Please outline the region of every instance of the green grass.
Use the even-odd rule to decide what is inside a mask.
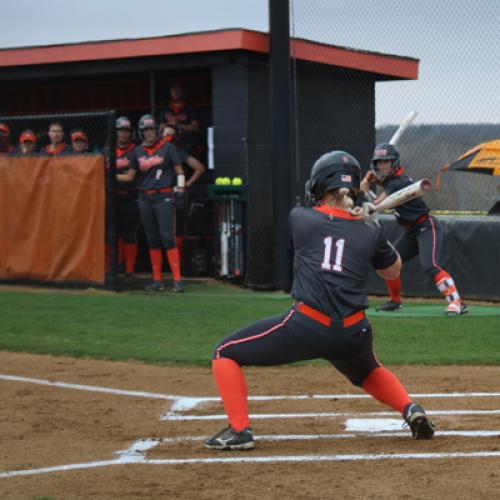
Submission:
[[[286,310],[291,304],[290,297],[280,293],[261,293],[213,284],[189,284],[185,294],[175,295],[166,293],[153,295],[127,293],[115,294],[104,292],[61,293],[48,291],[44,293],[0,291],[0,350],[119,360],[133,359],[153,364],[208,365],[213,348],[218,340],[251,321]],[[457,318],[445,318],[443,314],[444,304],[406,304],[402,312],[390,315],[368,311],[375,333],[377,354],[385,364],[500,364],[500,307],[488,306],[472,306],[469,315]]]

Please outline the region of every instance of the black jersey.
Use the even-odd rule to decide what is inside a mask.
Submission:
[[[331,317],[342,319],[369,306],[365,290],[367,275],[372,266],[376,269],[384,269],[396,262],[397,254],[382,235],[379,227],[373,222],[367,223],[359,217],[350,215],[347,211],[324,206],[313,208],[295,207],[289,217],[291,235],[295,251],[294,264],[294,279],[291,293],[294,298]]]
[[[125,174],[132,168],[133,168],[137,161],[134,154],[134,150],[136,146],[133,142],[122,148],[117,146],[116,150],[116,168],[118,174]],[[137,179],[131,182],[117,182],[117,192],[118,196],[135,196],[137,189]]]
[[[191,106],[186,104],[183,102],[172,104],[161,112],[159,118],[160,123],[164,123],[168,124],[174,122],[178,125],[188,125],[195,121],[199,120],[196,110]],[[181,149],[185,149],[189,152],[191,148],[197,144],[199,139],[199,134],[196,132],[181,131],[176,138],[176,146]]]
[[[134,161],[131,167],[136,169],[138,172],[137,186],[139,190],[159,189],[174,186],[176,183],[176,175],[174,167],[181,164],[178,154],[175,147],[165,140],[161,140],[156,145],[149,147],[143,145],[137,146],[134,150],[133,155]]]
[[[430,210],[421,197],[418,197],[395,208],[395,215],[398,223],[403,225],[414,224],[422,216],[428,214]],[[384,192],[388,195],[390,195],[414,183],[414,182],[409,175],[405,173],[403,168],[399,168],[396,173],[386,179],[383,184]]]

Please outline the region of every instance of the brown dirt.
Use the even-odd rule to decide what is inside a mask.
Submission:
[[[143,498],[224,499],[243,498],[430,498],[497,498],[500,490],[500,457],[422,460],[395,460],[344,462],[308,462],[169,465],[133,464],[54,472],[37,475],[0,478],[0,498]],[[169,409],[170,401],[84,391],[0,379],[1,396],[0,419],[1,436],[0,472],[116,459],[115,451],[128,449],[132,443],[142,438],[166,438],[172,436],[206,436],[221,429],[223,421],[161,421],[159,417]],[[209,369],[148,366],[136,363],[112,362],[0,352],[0,373],[62,382],[186,396],[216,396]],[[216,453],[203,448],[200,441],[164,442],[146,453],[148,459],[253,457],[279,455],[310,455],[492,451],[500,451],[500,438],[476,438],[437,436],[433,441],[415,441],[409,438],[359,436],[353,439],[305,441],[258,441],[255,451],[240,453]],[[250,395],[359,393],[330,367],[295,366],[289,368],[245,369]],[[500,367],[435,367],[399,366],[392,368],[411,392],[500,391]],[[385,411],[385,407],[372,400],[308,400],[303,401],[250,402],[250,412],[352,412]],[[256,434],[330,434],[343,432],[344,419],[324,418],[256,420],[252,423]],[[437,416],[433,418],[439,430],[500,430],[499,415],[460,416]],[[478,398],[426,399],[422,401],[428,409],[500,409],[500,398]],[[189,414],[223,413],[219,403],[207,404]]]

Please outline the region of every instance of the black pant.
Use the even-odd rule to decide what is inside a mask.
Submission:
[[[117,231],[118,237],[123,239],[126,244],[131,244],[136,243],[138,226],[139,226],[139,218],[138,201],[136,197],[117,197]]]
[[[167,193],[160,193],[149,195],[144,193],[140,193],[138,202],[140,215],[142,223],[148,243],[149,249],[161,249],[163,244],[164,249],[170,249],[175,247],[175,217],[174,194],[172,191]]]
[[[260,366],[272,366],[313,359],[326,359],[331,363],[355,385],[360,386],[373,369],[380,366],[373,351],[373,339],[371,327],[368,320],[364,319],[350,327],[344,328],[341,322],[335,322],[329,328],[292,308],[283,314],[266,318],[253,323],[239,330],[222,340],[214,351],[213,358],[229,358],[241,365]]]
[[[394,245],[401,257],[403,263],[405,262],[419,254],[422,269],[433,278],[443,269],[440,266],[442,248],[443,244],[443,236],[441,226],[437,220],[431,216],[421,224],[412,226],[411,228],[407,228],[404,233],[396,241]]]

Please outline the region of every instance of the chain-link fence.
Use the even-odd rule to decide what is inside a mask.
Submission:
[[[426,177],[435,181],[438,173],[443,167],[477,144],[500,138],[498,83],[500,79],[499,65],[495,63],[498,44],[497,9],[495,0],[458,0],[442,3],[411,0],[403,3],[393,0],[334,2],[327,0],[290,0],[290,33],[292,38],[310,40],[325,44],[419,59],[419,75],[417,80],[400,81],[376,76],[374,85],[375,109],[369,104],[366,83],[367,73],[345,69],[334,72],[326,66],[316,68],[316,82],[307,89],[303,77],[308,68],[299,57],[292,60],[294,105],[295,109],[294,124],[296,138],[295,154],[297,170],[306,171],[315,157],[324,152],[314,148],[325,136],[329,138],[331,149],[342,148],[349,144],[367,169],[368,163],[363,145],[356,143],[366,141],[366,136],[347,125],[353,116],[374,121],[378,127],[370,149],[377,143],[389,140],[398,126],[412,110],[418,111],[417,117],[398,142],[403,164],[415,179]],[[442,175],[440,191],[428,195],[429,205],[434,209],[446,211],[487,211],[497,200],[499,184],[495,177],[463,172],[449,172]],[[327,102],[318,100],[316,89],[327,89],[334,100],[345,95],[347,104],[332,110]],[[311,116],[315,121],[312,140],[304,140],[304,122],[310,122]],[[310,43],[308,50],[306,56],[312,59],[321,48]],[[332,113],[340,115],[345,126],[332,125]],[[292,58],[297,47],[297,42],[291,45]]]

